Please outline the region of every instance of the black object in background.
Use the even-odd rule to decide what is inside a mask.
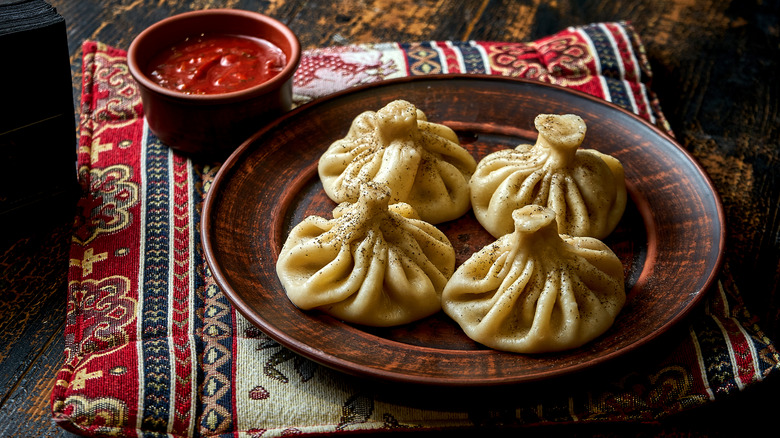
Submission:
[[[41,0],[0,0],[0,106],[0,235],[7,236],[14,234],[15,227],[71,217],[77,193],[76,160],[76,137],[71,73],[65,21],[52,6]]]

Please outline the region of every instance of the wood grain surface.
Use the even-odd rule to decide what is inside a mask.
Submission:
[[[780,182],[777,171],[780,158],[780,85],[777,80],[780,54],[780,2],[767,0],[563,0],[551,1],[529,0],[345,0],[341,1],[247,0],[49,0],[66,19],[73,76],[73,97],[78,112],[81,77],[81,43],[89,39],[126,49],[135,35],[147,26],[175,13],[204,8],[229,7],[259,11],[287,23],[298,35],[304,48],[367,42],[438,40],[530,40],[571,26],[599,21],[629,20],[642,37],[654,72],[653,85],[678,141],[703,165],[721,196],[725,208],[728,231],[729,266],[748,307],[767,336],[777,342],[780,337],[780,211]],[[0,437],[71,436],[50,423],[48,397],[63,349],[62,332],[67,284],[69,219],[58,216],[35,228],[4,229],[0,257]],[[711,406],[672,418],[657,427],[585,426],[544,429],[540,434],[564,433],[568,436],[731,436],[751,425],[774,424],[778,406],[777,377]]]

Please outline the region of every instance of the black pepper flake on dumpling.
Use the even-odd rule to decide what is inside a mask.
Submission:
[[[536,144],[522,144],[513,149],[501,150],[488,155],[480,161],[470,181],[471,199],[475,215],[481,225],[495,237],[511,232],[514,227],[512,212],[527,205],[542,205],[555,211],[559,232],[576,236],[587,236],[603,239],[613,231],[624,213],[627,199],[623,166],[616,158],[592,149],[579,149],[585,137],[586,125],[582,118],[574,114],[561,115],[541,114],[536,117],[535,126],[539,133]]]
[[[369,182],[361,185],[360,195],[356,203],[341,203],[333,210],[333,220],[317,216],[309,216],[292,229],[280,253],[276,266],[277,274],[290,300],[298,307],[305,310],[316,309],[348,322],[364,325],[384,327],[404,324],[426,317],[441,310],[441,292],[454,270],[456,252],[446,236],[433,225],[420,219],[412,207],[404,203],[391,203],[390,189],[384,184]]]
[[[476,167],[476,162],[469,152],[460,145],[456,134],[448,126],[429,122],[423,112],[407,101],[394,100],[378,111],[365,111],[354,119],[346,136],[334,142],[321,157],[318,166],[319,175],[326,193],[335,202],[354,202],[358,199],[361,183],[372,181],[386,184],[391,189],[391,203],[402,202],[410,204],[425,221],[435,224],[455,219],[466,213],[471,207],[469,192],[469,180]]]
[[[518,353],[538,353],[558,351],[578,347],[601,335],[611,326],[626,301],[622,262],[606,244],[597,239],[589,237],[576,237],[558,234],[554,211],[545,207],[530,205],[513,212],[514,232],[504,235],[474,254],[459,267],[448,282],[442,294],[442,307],[445,313],[458,323],[470,338],[491,348]]]

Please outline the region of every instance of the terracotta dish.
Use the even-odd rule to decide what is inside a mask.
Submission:
[[[392,80],[330,96],[292,111],[248,140],[223,164],[208,193],[202,216],[202,236],[206,258],[221,289],[243,315],[282,345],[321,364],[355,375],[396,382],[450,386],[501,385],[535,381],[593,367],[647,344],[681,320],[698,303],[713,284],[722,259],[725,236],[723,208],[707,176],[690,155],[657,128],[630,113],[604,101],[560,87],[510,78],[448,75]],[[489,152],[536,139],[533,121],[538,113],[577,113],[589,127],[584,145],[615,156],[624,164],[630,197],[628,208],[616,230],[605,241],[623,261],[626,277],[627,303],[609,331],[581,348],[554,354],[523,355],[490,350],[468,339],[443,312],[412,324],[383,330],[347,324],[317,311],[300,311],[289,301],[276,276],[274,263],[290,229],[307,215],[316,214],[328,217],[335,204],[324,195],[316,170],[318,158],[331,142],[343,136],[355,116],[366,109],[376,110],[397,97],[405,99],[420,107],[431,121],[451,126],[478,160]],[[470,214],[440,226],[456,248],[459,264],[493,239]]]
[[[127,55],[129,70],[138,84],[147,121],[151,130],[165,144],[175,149],[192,154],[205,154],[226,157],[260,127],[292,108],[292,77],[299,64],[301,54],[299,41],[292,31],[279,21],[264,15],[249,11],[228,9],[209,9],[180,14],[160,21],[141,32],[131,44]],[[160,86],[146,75],[147,65],[153,57],[188,38],[202,33],[238,35],[264,39],[279,47],[285,53],[287,64],[278,75],[265,82],[243,90],[219,94],[186,94]]]

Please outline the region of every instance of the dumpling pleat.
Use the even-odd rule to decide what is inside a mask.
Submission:
[[[442,271],[439,266],[448,266],[449,250],[449,244],[438,240],[425,233],[418,228],[406,226],[401,238],[394,247],[391,253],[398,260],[402,261],[406,270],[412,269],[423,274],[436,291],[438,295],[445,285],[452,272]]]
[[[441,141],[441,148],[435,148],[435,146],[431,146],[431,149],[446,155],[457,155],[460,151],[451,147],[451,143],[459,144],[459,140],[457,134],[450,128],[445,125],[429,122],[425,117],[423,112],[418,113],[418,125],[422,133],[427,136],[438,140],[438,136],[449,141],[447,142]],[[422,113],[422,117],[420,117],[420,113]]]
[[[519,329],[521,330],[520,335],[522,335],[526,332],[531,330],[534,325],[538,325],[540,309],[538,309],[539,301],[542,297],[544,290],[543,285],[546,285],[546,277],[540,266],[536,266],[537,262],[533,259],[529,259],[528,265],[535,268],[533,271],[533,281],[525,283],[526,290],[522,300],[519,304],[518,312],[520,324]]]
[[[368,254],[364,257],[356,257],[355,269],[344,284],[348,286],[343,289],[344,294],[340,297],[335,294],[329,296],[335,299],[316,307],[323,309],[333,315],[343,319],[350,319],[359,318],[369,312],[376,317],[380,317],[385,313],[386,301],[382,295],[374,293],[371,288],[372,282],[377,280],[381,281],[386,268],[387,256],[382,247],[376,248],[377,240],[367,239],[360,243],[360,250],[370,251],[374,256]]]
[[[547,275],[542,287],[535,288],[539,293],[535,305],[526,305],[533,313],[533,322],[531,328],[525,336],[520,338],[523,342],[532,345],[539,343],[548,343],[557,331],[552,325],[554,317],[553,314],[559,298],[560,290],[560,275]],[[554,270],[551,274],[557,274]]]
[[[311,274],[307,280],[301,284],[299,288],[293,287],[287,292],[294,304],[303,309],[309,309],[343,301],[355,296],[368,276],[370,266],[368,257],[356,257],[352,254],[362,254],[369,250],[373,253],[372,243],[375,239],[368,235],[365,240],[361,241],[356,250],[352,249],[349,244],[342,245],[337,256],[329,263]],[[373,262],[382,263],[381,254]]]
[[[451,164],[441,161],[430,161],[423,164],[417,173],[413,185],[414,189],[409,192],[407,202],[417,206],[417,210],[421,216],[426,217],[432,223],[440,223],[454,218],[450,212],[457,211],[464,213],[470,209],[471,205],[468,186],[461,173]]]
[[[588,210],[586,201],[583,198],[583,192],[571,176],[565,176],[565,194],[564,192],[565,199],[563,207],[565,228],[559,227],[559,231],[572,235],[586,235],[590,226],[590,218],[591,212]]]
[[[501,251],[491,263],[477,263],[469,265],[460,276],[452,277],[446,285],[446,290],[450,291],[448,299],[454,303],[458,303],[456,311],[464,318],[474,318],[479,325],[483,317],[499,298],[498,290],[510,269],[513,261],[508,258],[509,253]]]
[[[354,154],[340,154],[323,156],[319,166],[322,170],[320,174],[326,194],[336,202],[354,201],[359,197],[360,178],[367,178],[376,174],[381,166],[381,156],[373,154],[369,148],[361,144],[353,150]]]
[[[545,184],[545,175],[543,171],[539,170],[535,170],[522,180],[522,174],[516,173],[518,180],[513,181],[514,186],[518,186],[521,187],[514,198],[516,200],[515,205],[520,206],[529,204],[541,199],[546,199],[549,191],[549,184]]]
[[[424,313],[434,313],[440,309],[440,294],[441,288],[437,288],[432,279],[415,263],[399,251],[391,250],[389,260],[385,274],[383,291],[387,296],[388,303],[392,303],[396,311],[396,316],[404,309],[411,307],[417,308]]]
[[[410,193],[415,185],[415,180],[414,176],[418,169],[424,156],[417,149],[408,147],[404,142],[399,141],[395,141],[375,155],[381,155],[381,162],[376,172],[372,174],[362,173],[356,178],[361,181],[373,181],[386,184],[392,188],[391,194],[391,198],[393,202],[403,201],[409,198]]]
[[[555,212],[557,223],[565,223],[566,219],[566,211],[567,209],[564,184],[565,186],[565,178],[562,174],[551,174],[551,180],[549,186],[549,195],[546,202],[546,206]]]
[[[488,231],[495,236],[510,233],[513,229],[514,225],[511,218],[503,214],[508,205],[519,206],[529,204],[540,187],[540,182],[544,175],[543,172],[537,171],[527,175],[517,172],[501,179],[496,189],[492,191],[488,204],[481,208],[475,208],[474,212],[478,220],[482,223],[490,221],[492,227]]]
[[[491,306],[479,323],[475,332],[480,339],[486,339],[484,334],[496,333],[494,332],[506,333],[506,326],[512,325],[512,321],[516,304],[527,294],[526,286],[534,276],[535,268],[534,263],[531,261],[525,264],[519,263],[512,263],[512,268],[503,280],[496,291],[494,300],[492,301]]]
[[[459,145],[459,141],[456,134],[449,128],[443,125],[434,124],[427,122],[420,122],[421,133],[426,151],[435,156],[438,161],[449,164],[455,168],[468,179],[475,170],[476,162],[468,151]],[[432,129],[433,126],[439,127],[436,129]]]
[[[555,315],[551,320],[550,326],[552,330],[551,337],[551,342],[559,343],[563,345],[577,343],[578,339],[580,319],[580,309],[578,303],[578,296],[588,292],[577,286],[576,273],[569,270],[558,270],[560,291],[556,301],[555,311]]]

